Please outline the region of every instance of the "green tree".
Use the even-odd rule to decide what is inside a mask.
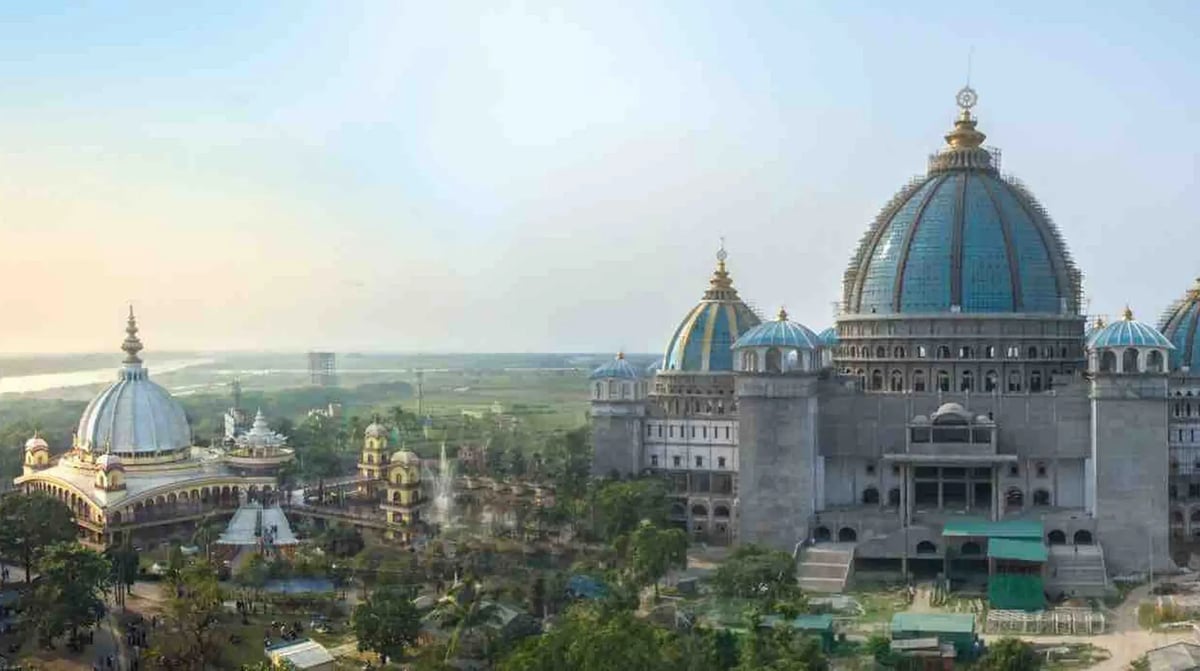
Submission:
[[[26,610],[31,614],[40,637],[45,643],[62,634],[70,632],[73,637],[79,628],[96,624],[105,612],[104,598],[111,578],[111,566],[105,557],[74,542],[61,542],[46,547],[40,554],[36,565],[40,578],[33,590],[31,608]]]
[[[642,521],[646,520],[656,526],[666,526],[667,501],[665,484],[661,479],[653,478],[622,482],[616,481],[605,483],[598,491],[596,497],[596,507],[601,519],[601,532],[604,539],[611,542],[621,535],[634,531]]]
[[[448,664],[457,654],[464,634],[486,625],[500,623],[500,613],[497,605],[486,601],[481,585],[468,579],[452,588],[439,602],[432,616],[445,625],[453,625],[454,629],[447,646],[445,660]]]
[[[759,599],[761,603],[768,604],[795,599],[799,596],[795,562],[788,553],[750,544],[738,546],[727,560],[720,564],[711,582],[721,596]]]
[[[123,606],[127,595],[131,590],[138,576],[139,560],[139,553],[133,548],[127,535],[121,545],[108,548],[106,554],[111,566],[111,582],[115,589],[116,599],[119,604]]]
[[[990,644],[984,656],[980,658],[977,667],[983,671],[1035,671],[1041,667],[1041,658],[1034,650],[1032,644],[1013,637],[1004,637]]]
[[[25,572],[27,585],[31,580],[35,561],[42,550],[53,544],[73,541],[76,537],[76,528],[71,510],[56,498],[41,492],[13,494],[0,498],[0,551],[7,557],[21,562]]]
[[[222,597],[215,569],[208,562],[193,562],[172,573],[166,583],[168,595],[165,611],[166,625],[149,654],[150,667],[155,669],[201,671],[215,665],[220,658],[221,650],[219,616],[222,610]]]
[[[627,612],[607,613],[599,609],[581,606],[571,608],[560,623],[541,636],[524,639],[514,651],[503,658],[498,666],[501,671],[558,671],[566,668],[575,671],[629,671],[635,669],[670,669],[674,667],[669,657],[668,643],[672,640],[670,633],[659,629]]]
[[[353,609],[352,625],[360,650],[370,650],[380,655],[381,662],[386,664],[389,657],[400,657],[406,648],[415,643],[420,630],[420,615],[407,592],[394,589],[382,589],[375,592]]]
[[[785,625],[770,627],[763,626],[761,616],[753,611],[748,618],[746,635],[743,639],[737,671],[827,671],[829,667],[828,661],[821,649],[819,640],[802,634]]]
[[[661,529],[644,520],[630,537],[628,545],[628,567],[638,586],[653,584],[656,598],[658,594],[659,581],[673,568],[687,568],[687,538],[684,532],[678,529]]]

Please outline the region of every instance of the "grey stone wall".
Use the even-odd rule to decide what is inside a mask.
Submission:
[[[1171,565],[1168,555],[1168,480],[1166,379],[1158,376],[1128,376],[1099,374],[1092,384],[1093,427],[1092,446],[1095,469],[1095,515],[1099,541],[1103,546],[1110,573],[1146,571],[1152,551],[1156,570]]]
[[[740,375],[737,380],[739,404],[740,442],[739,502],[740,506],[739,536],[741,542],[758,543],[789,551],[809,533],[808,524],[815,510],[816,483],[815,466],[818,414],[817,379],[813,375],[796,374],[792,375]]]
[[[615,403],[593,402],[591,410],[594,455],[592,467],[592,474],[603,476],[615,471],[623,475],[639,474],[642,467],[642,448],[644,403]]]

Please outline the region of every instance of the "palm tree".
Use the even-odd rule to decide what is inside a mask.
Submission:
[[[485,602],[481,584],[467,580],[450,589],[447,595],[436,606],[433,616],[440,622],[454,623],[455,627],[446,649],[445,662],[449,663],[456,655],[462,636],[467,631],[491,624],[498,624],[501,619],[500,609],[495,603]]]

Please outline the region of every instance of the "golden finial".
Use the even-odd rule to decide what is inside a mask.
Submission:
[[[1123,313],[1123,317],[1124,321],[1133,321],[1133,313],[1131,309],[1127,303]]]
[[[971,109],[977,104],[978,94],[968,85],[959,90],[956,96],[956,102],[960,111],[953,130],[948,133],[945,138],[949,146],[955,148],[975,148],[981,146],[987,135],[976,129],[977,120],[971,115]]]
[[[124,341],[121,348],[127,355],[123,362],[127,364],[138,364],[142,362],[137,354],[143,349],[143,345],[137,335],[138,329],[132,305],[130,304],[126,330],[127,336]]]
[[[1200,299],[1200,276],[1195,281],[1193,286],[1189,289],[1188,293],[1188,297],[1193,300]]]
[[[778,321],[786,321],[788,318],[788,314],[783,306],[781,306],[777,315]]]
[[[1102,316],[1097,316],[1094,321],[1093,328],[1098,329],[1104,328],[1106,326],[1106,322]]]
[[[623,351],[618,351],[617,356],[616,355],[617,360],[623,360],[625,359],[625,355]]]
[[[710,280],[710,288],[704,294],[704,299],[715,300],[730,300],[736,298],[736,293],[733,289],[731,279],[726,269],[726,260],[728,255],[724,245],[724,238],[720,237],[720,246],[716,254],[717,266]]]

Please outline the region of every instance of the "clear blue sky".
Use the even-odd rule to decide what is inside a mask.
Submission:
[[[1003,168],[1025,180],[1059,224],[1083,272],[1093,312],[1115,314],[1128,302],[1150,322],[1200,274],[1196,251],[1200,127],[1196,3],[748,3],[372,3],[31,3],[0,9],[0,240],[0,303],[8,320],[0,351],[115,349],[125,300],[137,302],[148,348],[309,348],[413,350],[661,350],[673,327],[704,290],[718,238],[726,236],[734,280],[742,295],[770,312],[779,304],[816,330],[830,324],[846,261],[877,211],[943,141],[972,46],[980,127],[1004,153]]]

